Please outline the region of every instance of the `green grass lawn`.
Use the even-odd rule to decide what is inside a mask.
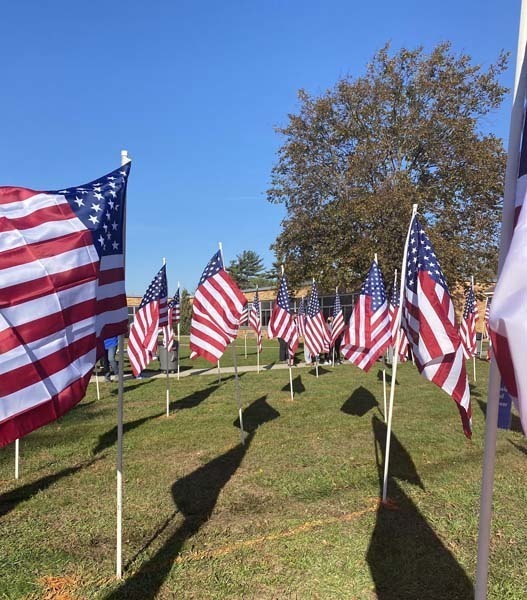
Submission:
[[[399,367],[394,415],[389,495],[395,503],[392,509],[378,507],[385,432],[382,411],[382,384],[377,366],[368,375],[351,366],[321,367],[318,380],[309,369],[294,369],[295,401],[289,399],[287,370],[243,374],[240,379],[247,442],[240,446],[233,376],[227,376],[219,386],[215,375],[170,380],[172,413],[165,417],[165,380],[127,381],[125,398],[123,559],[126,568],[123,582],[115,581],[115,506],[116,384],[101,383],[101,399],[97,402],[93,384],[85,400],[63,418],[21,440],[21,480],[13,480],[14,447],[0,449],[0,598],[227,599],[469,599],[473,596],[488,364],[478,361],[478,383],[473,387],[474,437],[470,443],[464,438],[457,409],[450,397],[420,377],[410,363]],[[524,515],[527,502],[527,443],[518,431],[500,431],[498,441],[489,599],[527,598],[527,526]],[[266,349],[277,360],[277,346]]]

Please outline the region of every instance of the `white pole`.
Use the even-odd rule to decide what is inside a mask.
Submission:
[[[97,400],[100,400],[100,392],[98,375],[98,371],[97,364],[95,366],[95,370],[96,388]]]
[[[292,369],[290,364],[289,367],[289,374],[290,388],[290,392],[291,400],[295,399],[294,398],[293,382],[292,373]]]
[[[119,354],[117,420],[117,476],[116,505],[117,509],[116,528],[116,577],[122,580],[122,483],[123,479],[122,475],[123,469],[123,409],[124,385],[123,381],[124,367],[124,336],[120,334],[118,344]],[[126,208],[123,217],[123,254],[125,257],[126,230]],[[126,150],[121,150],[121,167],[131,161]]]
[[[513,103],[510,123],[505,181],[498,273],[498,279],[510,245],[513,231],[515,199],[518,173],[520,141],[525,110],[524,105],[527,68],[525,52],[527,41],[527,0],[522,0],[519,29]],[[478,551],[475,596],[475,600],[485,600],[487,593],[488,569],[492,507],[492,500],[500,387],[501,378],[495,360],[491,360],[489,379],[486,419],[484,459],[479,519]]]
[[[165,345],[166,359],[166,416],[169,417],[170,413],[170,400],[169,379],[169,371],[168,364],[169,360],[168,345],[168,337],[169,331],[172,326],[172,323],[167,323],[167,335],[165,340],[166,346]],[[163,264],[166,268],[166,259],[167,258],[163,257]]]
[[[400,311],[398,311],[396,323],[397,336],[392,365],[392,377],[390,391],[386,444],[383,486],[382,501],[386,503],[387,495],[387,490],[391,433],[395,387],[399,351],[402,338],[402,331],[400,327],[403,307],[403,293],[405,288],[406,268],[406,264],[409,240],[412,223],[417,211],[417,203],[412,206],[412,214],[408,230],[404,248],[401,272],[399,302]]]
[[[319,356],[317,353],[316,358],[316,378],[319,378],[319,368],[318,370],[319,364]]]
[[[474,353],[473,360],[473,379],[475,383],[477,381],[476,374],[476,366],[475,355]],[[472,291],[473,295],[475,293],[474,286],[474,276],[471,276],[471,283]],[[477,304],[476,306],[476,311],[477,309]]]
[[[245,355],[245,359],[247,359],[247,331],[246,329],[244,337]]]
[[[15,480],[19,480],[19,440],[18,437],[15,441]]]
[[[384,417],[385,423],[387,420],[387,398],[386,377],[386,370],[387,369],[383,368],[383,389],[384,409]]]
[[[180,353],[181,349],[180,340],[180,316],[177,325],[177,339],[178,345],[177,350],[177,379],[179,382],[180,378]],[[180,303],[180,315],[181,315],[181,300],[180,287],[180,283],[178,280],[178,295]]]
[[[217,364],[218,378],[218,382],[220,385],[221,381],[221,371],[220,362],[218,359]]]
[[[235,393],[238,406],[239,419],[240,423],[240,428],[241,444],[244,445],[245,443],[244,428],[243,424],[242,407],[240,395],[240,386],[238,374],[237,358],[235,344],[233,341],[232,345],[233,353],[233,359],[235,378]]]
[[[485,320],[487,311],[488,301],[488,297],[486,297],[485,302],[484,312],[483,321],[483,329],[481,334],[480,343],[480,359],[484,358],[483,357],[483,341],[485,336],[484,335],[486,325],[485,324]]]

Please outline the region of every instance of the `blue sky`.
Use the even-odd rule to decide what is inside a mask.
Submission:
[[[127,149],[134,160],[129,183],[127,277],[127,293],[141,295],[166,256],[171,293],[180,279],[182,286],[193,290],[218,241],[223,241],[226,264],[245,248],[260,253],[269,267],[273,259],[269,248],[279,231],[284,209],[267,203],[265,196],[280,140],[273,127],[286,124],[287,114],[296,110],[299,87],[318,95],[345,75],[360,75],[375,51],[390,39],[393,48],[423,46],[428,49],[443,40],[451,40],[455,50],[468,52],[478,64],[490,65],[502,48],[513,53],[503,84],[512,86],[520,1],[468,0],[376,2],[290,0],[113,2],[98,0],[87,2],[22,0],[3,4],[0,43],[3,83],[1,96],[0,181],[2,185],[17,185],[38,189],[58,189],[90,181],[118,167],[121,147]],[[510,102],[508,97],[501,110],[487,119],[486,127],[501,137],[507,136]]]

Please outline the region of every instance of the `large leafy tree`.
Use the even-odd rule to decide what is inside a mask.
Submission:
[[[449,43],[442,43],[428,54],[421,48],[391,52],[388,45],[375,54],[363,77],[343,79],[320,97],[313,97],[303,90],[299,92],[299,112],[289,115],[287,126],[277,129],[284,138],[272,176],[268,201],[285,204],[287,215],[282,224],[282,230],[273,247],[279,262],[285,262],[293,285],[316,275],[327,287],[356,284],[363,276],[376,251],[387,279],[400,265],[412,204],[417,203],[449,283],[461,281],[473,274],[480,280],[492,278],[495,271],[505,157],[502,141],[483,129],[489,122],[484,118],[501,104],[505,91],[497,79],[506,66],[508,56],[500,55],[495,63],[485,70],[465,54],[455,55]]]

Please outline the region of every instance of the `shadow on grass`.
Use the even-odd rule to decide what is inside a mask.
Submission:
[[[413,502],[395,480],[397,476],[420,486],[420,480],[410,456],[392,432],[390,458],[389,496],[393,503],[389,505],[379,504],[376,517],[376,522],[367,552],[366,557],[375,586],[376,597],[380,600],[470,600],[474,598],[473,584],[454,556],[443,543]],[[372,420],[378,471],[381,482],[384,457],[384,444],[386,427],[374,416]]]
[[[194,408],[200,404],[205,400],[219,388],[219,383],[213,383],[208,387],[197,391],[192,393],[187,396],[176,401],[170,403],[170,410],[178,410]]]
[[[521,452],[527,455],[527,447],[522,446],[509,439],[508,442]]]
[[[267,395],[265,395],[252,402],[249,406],[242,411],[244,431],[248,433],[253,434],[259,426],[267,422],[271,421],[280,417],[280,413],[267,403]],[[238,417],[233,423],[235,427],[240,428],[240,421]]]
[[[117,590],[106,596],[106,600],[127,599],[147,600],[155,598],[168,575],[185,542],[197,533],[204,524],[210,519],[220,493],[239,467],[251,444],[254,434],[247,435],[244,447],[240,444],[184,477],[174,483],[171,490],[174,503],[184,519],[180,526],[154,555],[142,565],[138,571],[121,585]],[[148,546],[153,542],[149,539]]]
[[[364,416],[367,412],[376,407],[378,407],[378,402],[369,390],[362,386],[359,386],[344,403],[341,407],[341,411],[347,414],[360,417]]]
[[[145,375],[145,378],[137,381],[135,377],[133,380],[138,382],[130,385],[125,385],[124,389],[124,393],[129,392],[137,388],[142,387],[153,382],[155,380]],[[117,382],[116,382],[116,387],[112,389],[110,393],[113,395],[118,395],[118,391]]]
[[[392,375],[388,368],[386,370],[386,381],[387,385],[391,384],[392,380]],[[377,379],[382,382],[383,380],[383,369],[379,369],[377,375]],[[396,378],[395,383],[395,385],[399,385],[399,383]]]
[[[272,361],[274,362],[268,363],[268,364],[261,367],[261,369],[266,370],[271,370],[276,363],[276,361]]]
[[[301,374],[292,379],[292,381],[294,394],[299,394],[304,393],[306,389],[302,382],[301,378]],[[280,391],[286,392],[290,392],[290,384],[288,383],[282,387]]]
[[[514,432],[522,433],[523,432],[520,418],[512,412],[511,417],[511,424],[509,429]],[[482,413],[486,418],[487,403],[479,399],[476,399]]]
[[[0,517],[4,516],[13,510],[20,503],[28,500],[37,494],[47,489],[55,483],[62,479],[78,472],[90,466],[104,457],[97,457],[62,470],[58,472],[41,478],[37,480],[0,495]]]
[[[115,444],[117,440],[117,426],[114,426],[112,429],[99,436],[99,440],[96,446],[92,450],[92,454],[97,455]],[[128,422],[123,425],[123,436],[128,432],[133,430],[151,420],[156,419],[165,414],[164,412],[142,418],[134,421]]]
[[[331,371],[320,366],[319,366],[318,370],[319,376],[321,376],[333,372]],[[316,368],[314,368],[309,371],[309,374],[316,376]]]

